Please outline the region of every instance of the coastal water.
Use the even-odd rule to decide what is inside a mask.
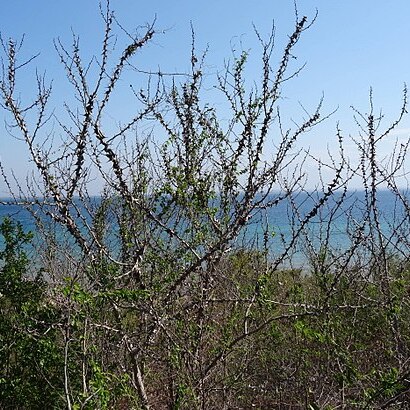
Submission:
[[[246,227],[235,242],[237,246],[268,246],[273,255],[279,256],[291,245],[289,252],[292,256],[293,264],[302,265],[306,262],[306,243],[313,249],[318,250],[323,243],[334,249],[347,249],[351,244],[353,226],[359,226],[366,216],[368,211],[369,203],[364,193],[359,191],[347,193],[343,199],[343,203],[338,204],[342,197],[342,193],[337,193],[318,210],[317,214],[310,218],[308,217],[321,197],[322,193],[300,193],[292,197],[292,201],[283,201],[272,207],[253,214]],[[377,191],[377,213],[379,226],[386,238],[391,238],[398,232],[392,232],[399,229],[404,237],[410,226],[408,211],[401,201],[392,193],[388,191]],[[0,222],[5,216],[21,223],[24,230],[35,232],[37,228],[32,214],[22,206],[8,203],[0,205]],[[41,215],[41,209],[33,207],[33,214]],[[369,220],[368,226],[363,229],[371,230],[371,224],[377,222]],[[292,239],[297,233],[300,239],[293,244]],[[100,198],[94,198],[94,204],[98,204]],[[266,200],[274,200],[274,195]],[[0,237],[0,247],[4,239]],[[404,198],[408,198],[408,194],[403,194]],[[309,219],[308,223],[302,222]]]

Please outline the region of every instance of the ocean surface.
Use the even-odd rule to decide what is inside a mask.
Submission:
[[[278,257],[293,243],[289,252],[292,256],[293,265],[302,265],[306,262],[309,253],[313,250],[319,251],[323,243],[335,250],[347,249],[351,245],[355,229],[362,225],[362,234],[371,235],[372,225],[377,224],[373,214],[368,215],[369,201],[364,192],[358,192],[348,192],[343,199],[343,204],[338,204],[342,198],[342,193],[337,193],[327,202],[323,206],[316,215],[310,218],[308,223],[303,222],[312,211],[314,204],[321,200],[323,194],[315,192],[309,193],[304,192],[293,196],[291,201],[284,201],[271,208],[255,212],[246,227],[236,240],[235,245],[241,247],[268,247],[273,256]],[[410,233],[410,217],[409,212],[397,196],[388,191],[377,191],[377,220],[384,237],[397,245],[400,241],[399,236],[404,240]],[[25,231],[37,231],[32,214],[22,206],[6,204],[1,204],[0,209],[0,222],[5,216],[21,223]],[[291,242],[297,232],[300,240]],[[409,198],[408,193],[402,193],[405,199]],[[5,243],[0,236],[0,247]],[[40,213],[39,209],[33,208],[34,212]],[[275,199],[274,195],[267,200]],[[100,199],[96,198],[96,204]],[[404,243],[403,248],[408,245]]]

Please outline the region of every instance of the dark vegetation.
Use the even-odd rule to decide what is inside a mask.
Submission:
[[[192,49],[191,72],[174,78],[158,73],[141,73],[131,64],[156,35],[154,26],[148,26],[142,35],[125,32],[108,7],[101,10],[106,29],[100,53],[89,63],[82,60],[76,36],[69,49],[58,41],[55,45],[76,97],[65,105],[66,113],[59,117],[49,107],[51,89],[44,78],[37,75],[37,98],[24,105],[24,95],[18,89],[18,73],[31,62],[19,59],[20,43],[3,39],[3,70],[0,85],[3,109],[8,110],[10,131],[24,140],[36,171],[24,184],[2,171],[12,199],[32,212],[37,225],[35,239],[9,218],[0,227],[4,240],[0,281],[0,409],[294,409],[408,408],[410,375],[409,238],[410,208],[406,194],[398,186],[409,144],[395,144],[387,160],[380,160],[379,145],[398,125],[406,111],[406,89],[399,118],[385,127],[382,115],[376,115],[371,98],[369,114],[355,113],[360,133],[354,140],[359,157],[356,164],[345,156],[343,132],[337,128],[338,155],[313,159],[297,146],[299,138],[322,120],[321,105],[298,124],[288,128],[278,105],[287,81],[300,72],[290,68],[295,46],[310,23],[299,16],[276,68],[271,62],[274,51],[274,34],[265,39],[256,31],[261,47],[261,81],[249,88],[245,76],[248,54],[235,55],[215,84],[227,103],[231,117],[220,120],[213,105],[203,102],[204,57]],[[136,114],[115,128],[109,112],[124,75],[132,75]],[[285,202],[289,212],[290,234],[282,236],[280,250],[272,246],[269,217]],[[313,194],[305,188],[307,181],[303,164],[310,159],[325,173]],[[393,217],[382,214],[380,188],[390,190],[395,202]],[[332,239],[333,226],[342,218],[348,246],[338,246]],[[98,202],[87,193],[96,175],[106,182]],[[363,194],[352,201],[349,183],[360,178]],[[294,250],[304,251],[304,268],[292,266]],[[27,256],[29,241],[36,248],[36,260]],[[127,42],[115,60],[116,50],[124,36]],[[62,143],[52,137],[57,127]],[[140,83],[148,78],[145,90]]]

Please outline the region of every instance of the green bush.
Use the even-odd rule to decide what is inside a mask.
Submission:
[[[25,249],[32,239],[33,234],[24,232],[21,225],[5,217],[0,226],[0,232],[4,239],[4,245],[0,253],[2,265],[0,273],[0,407],[14,409],[24,408],[38,409],[51,408],[60,408],[63,404],[61,397],[62,371],[63,367],[61,351],[58,346],[58,330],[55,325],[58,321],[58,311],[48,302],[47,293],[47,285],[42,279],[40,273],[33,279],[28,278],[29,261]]]

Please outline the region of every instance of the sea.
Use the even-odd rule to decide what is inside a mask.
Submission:
[[[245,227],[233,241],[232,245],[239,248],[265,249],[269,251],[273,259],[277,260],[281,258],[284,265],[300,267],[305,266],[313,255],[319,255],[324,245],[333,252],[342,252],[350,247],[358,234],[369,237],[380,231],[382,235],[377,235],[377,240],[384,239],[386,246],[402,254],[410,252],[407,240],[410,236],[410,211],[406,204],[410,202],[410,194],[406,191],[401,192],[401,197],[387,190],[379,190],[376,195],[376,202],[372,203],[372,198],[363,191],[336,192],[323,205],[316,214],[311,215],[316,203],[320,202],[323,197],[323,192],[299,192],[271,207],[261,207],[253,212]],[[30,213],[24,206],[14,204],[8,199],[3,199],[0,208],[0,223],[6,216],[20,223],[25,231],[36,233],[36,226],[33,214],[41,215],[40,207],[34,205]],[[266,198],[265,202],[273,202],[281,194],[272,194]],[[4,240],[0,235],[0,250],[4,245]],[[37,238],[37,246],[41,243],[41,238]],[[93,201],[98,204],[99,198],[95,197]]]

